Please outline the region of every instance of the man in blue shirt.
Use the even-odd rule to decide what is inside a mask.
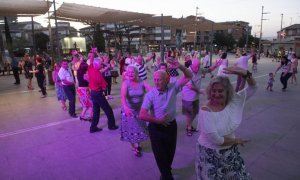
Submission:
[[[154,73],[154,83],[156,88],[154,88],[146,94],[139,115],[142,120],[149,122],[148,128],[152,147],[156,162],[159,168],[161,175],[161,179],[173,179],[171,168],[172,163],[174,156],[176,148],[177,132],[177,125],[175,117],[176,115],[176,103],[177,95],[181,90],[184,85],[192,78],[192,74],[187,68],[183,66],[174,58],[170,57],[171,58],[167,60],[171,67],[175,69],[179,68],[184,74],[179,80],[173,83],[169,83],[168,75],[165,71],[159,70]]]

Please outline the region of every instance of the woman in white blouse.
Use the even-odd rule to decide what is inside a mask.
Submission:
[[[250,72],[238,67],[223,68],[224,73],[229,74],[234,74],[243,76],[246,79],[248,86],[235,94],[234,89],[227,76],[218,76],[210,81],[210,83],[207,88],[208,103],[200,108],[198,127],[200,130],[200,135],[197,142],[196,159],[196,167],[197,179],[250,179],[250,175],[246,172],[244,162],[238,150],[238,145],[243,145],[249,141],[247,140],[235,137],[235,132],[241,123],[244,106],[247,99],[254,94],[256,87],[256,83]]]

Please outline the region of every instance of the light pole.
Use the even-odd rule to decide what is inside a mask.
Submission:
[[[269,20],[267,19],[263,19],[263,15],[265,14],[269,14],[269,12],[264,12],[264,6],[262,6],[261,20],[260,31],[259,47],[258,52],[258,59],[260,59],[261,50],[261,46],[262,32],[262,24],[263,20]]]
[[[279,37],[279,41],[278,50],[280,51],[281,42],[282,36],[282,28],[283,16],[283,12],[281,15],[281,24]],[[281,55],[284,55],[282,53],[281,51]]]
[[[195,23],[195,28],[194,41],[194,50],[196,50],[196,46],[197,36],[197,16],[201,14],[202,13],[198,13],[198,11],[199,7],[197,5],[196,10]]]

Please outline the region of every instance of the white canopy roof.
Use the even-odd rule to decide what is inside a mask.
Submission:
[[[56,13],[57,19],[70,21],[81,22],[90,24],[95,23],[120,23],[132,25],[136,25],[144,27],[148,27],[161,26],[161,16],[154,16],[153,14],[149,14],[134,12],[124,11],[93,6],[83,5],[72,3],[64,3],[57,9]],[[180,18],[174,18],[171,16],[163,16],[163,24],[167,26],[175,27],[179,29],[186,29],[189,31],[195,31],[196,28],[199,31],[209,31],[213,28],[215,30],[219,30],[228,28],[225,25],[207,20],[202,22],[200,21],[195,21],[194,19]],[[51,18],[54,18],[53,14]]]
[[[34,16],[41,15],[47,13],[51,5],[52,4],[44,0],[1,0],[0,5],[0,16]]]

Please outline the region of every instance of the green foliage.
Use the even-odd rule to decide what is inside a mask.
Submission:
[[[98,48],[96,49],[100,52],[104,52],[105,50],[105,40],[103,36],[103,33],[100,28],[100,24],[97,24],[95,29],[93,37],[94,41],[94,46]]]
[[[42,51],[47,50],[47,44],[49,41],[49,36],[41,32],[40,33],[36,33],[35,36],[34,41],[35,39],[35,45],[36,49],[38,49]]]
[[[12,38],[10,34],[10,31],[7,18],[5,15],[4,20],[5,24],[4,26],[5,30],[5,34],[6,42],[9,52],[11,52],[12,48]]]
[[[254,37],[251,35],[250,34],[248,41],[250,46],[248,47],[253,47],[258,48],[259,44],[259,38]]]
[[[214,39],[213,43],[217,45],[219,48],[224,49],[224,48],[229,49],[227,50],[233,49],[233,48],[236,43],[232,35],[230,34],[225,34],[221,32],[216,32],[214,35]]]
[[[13,41],[14,42],[12,46],[12,49],[15,49],[13,50],[18,49],[22,49],[27,47],[29,43],[26,39],[22,37],[23,38],[19,38],[15,37]]]

